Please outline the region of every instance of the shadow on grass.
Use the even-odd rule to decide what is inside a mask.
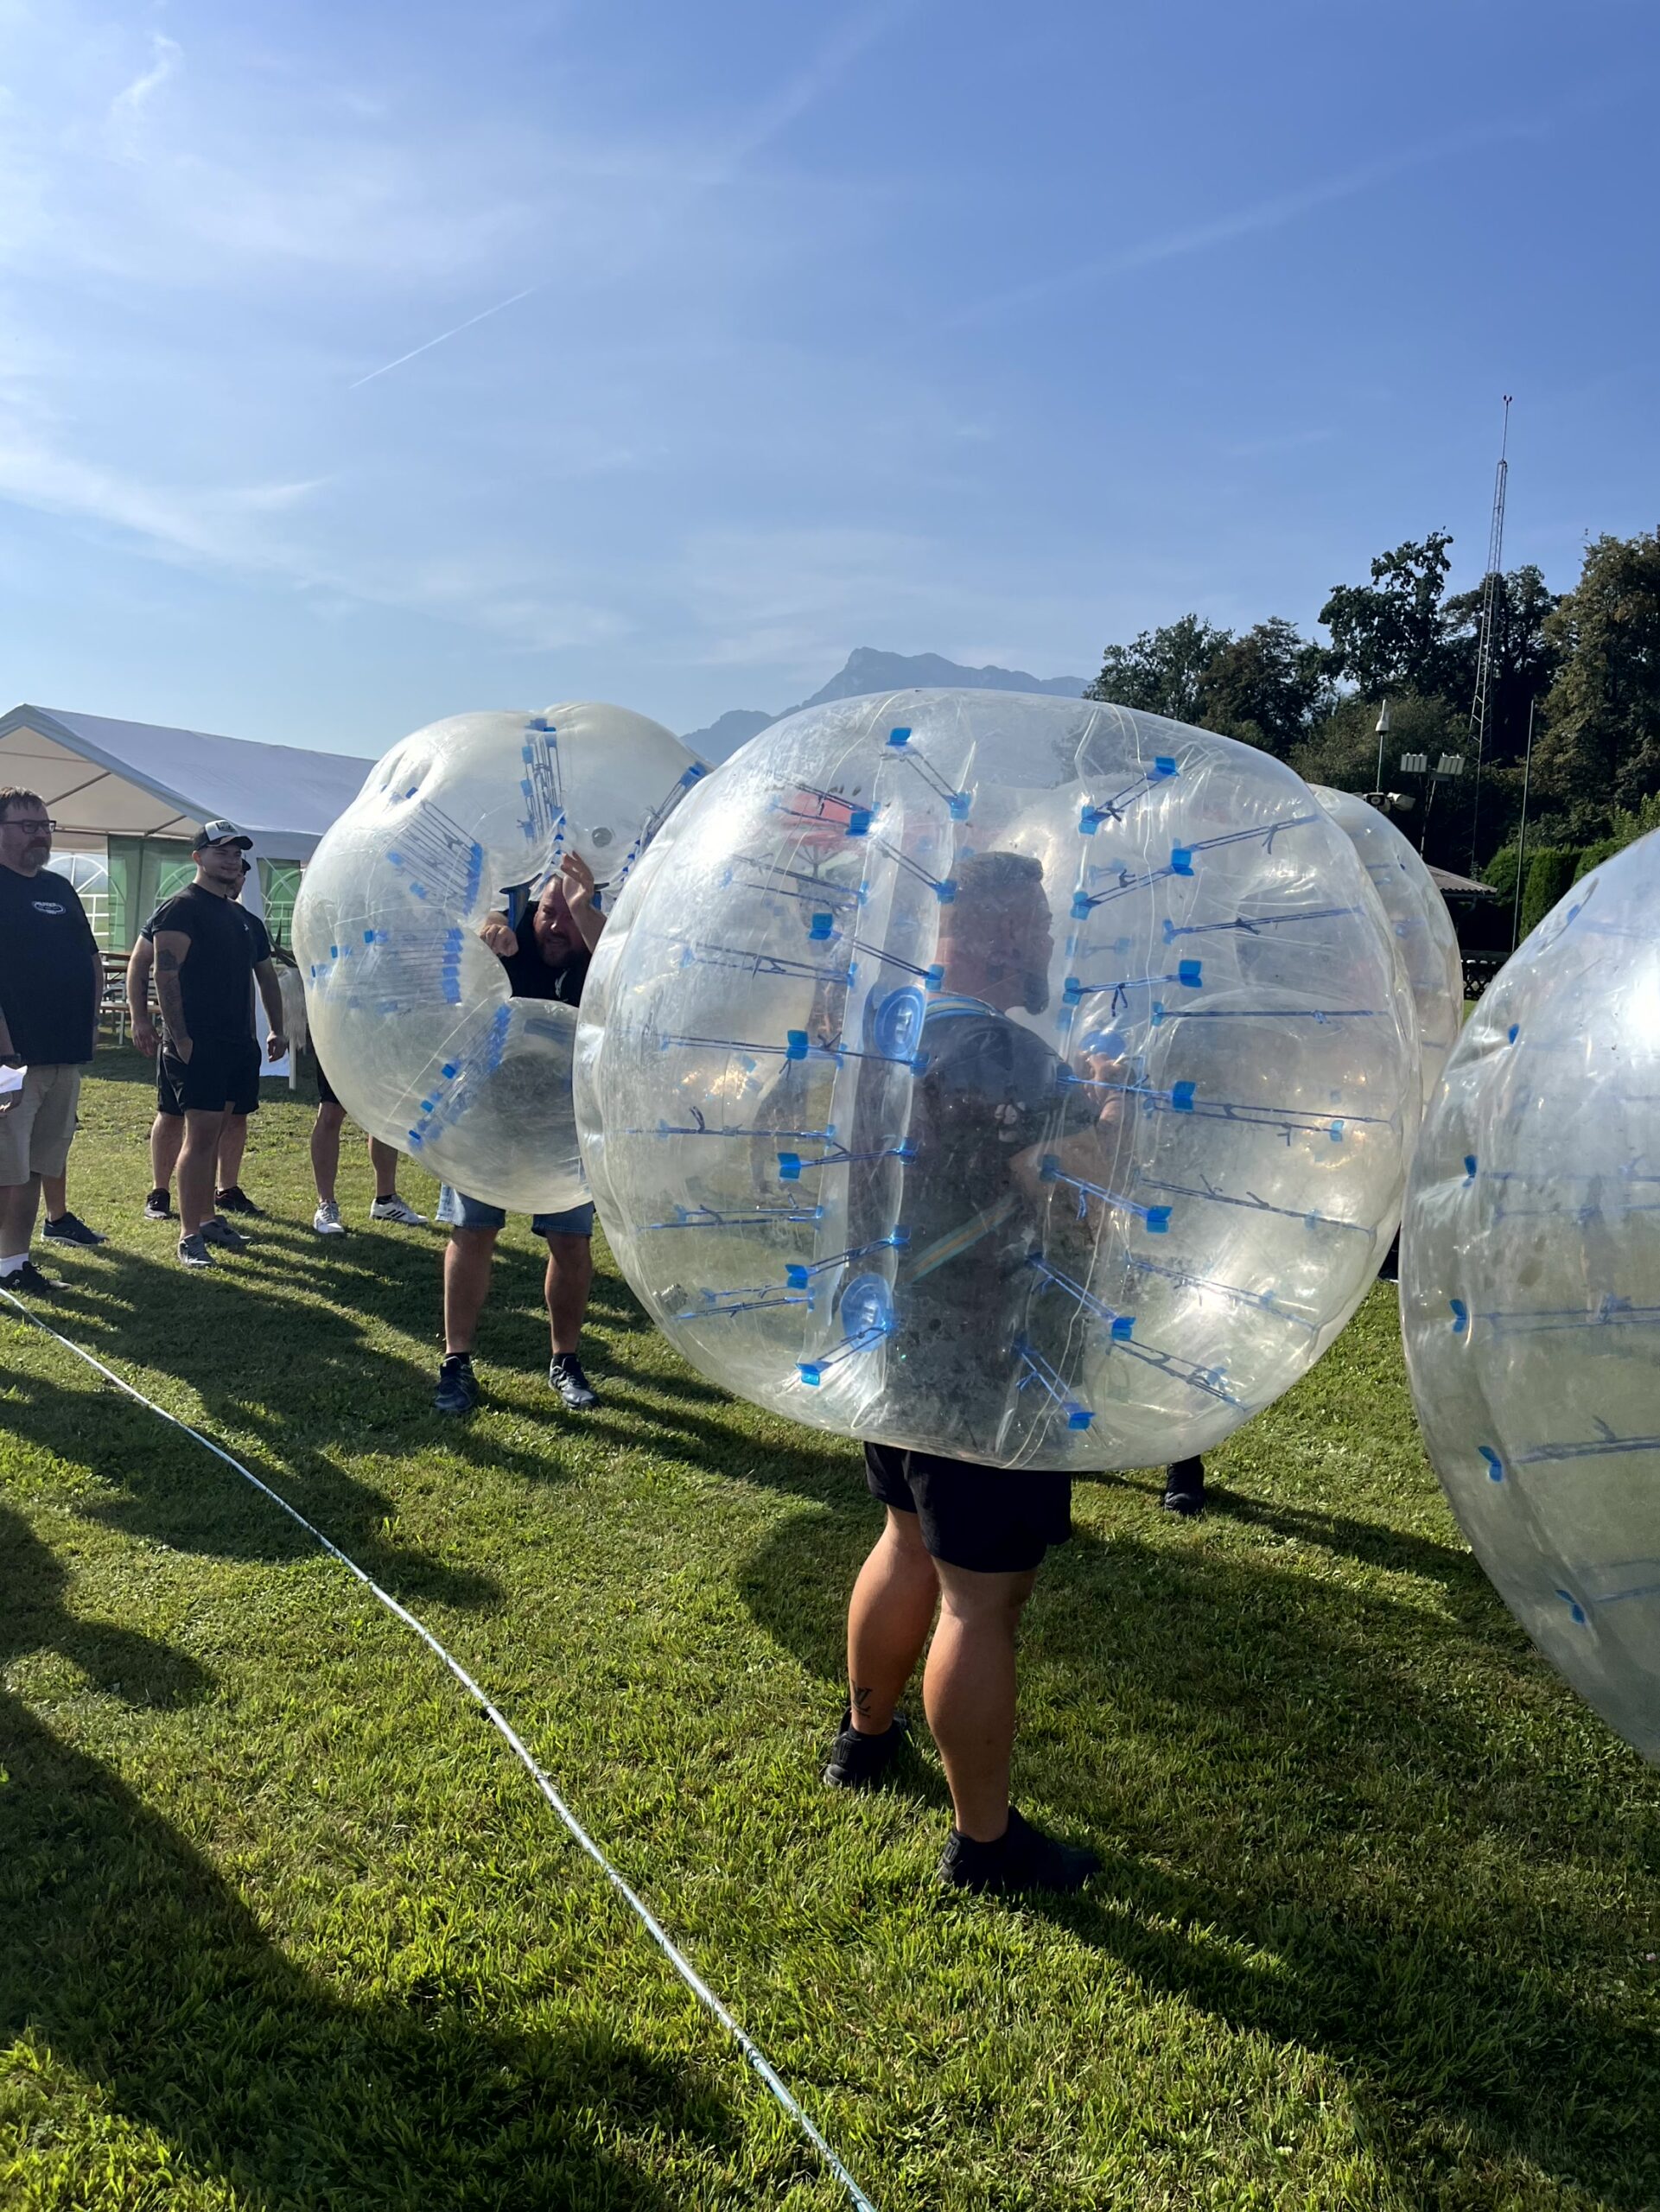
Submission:
[[[211,1686],[212,1677],[193,1658],[112,1622],[87,1620],[68,1611],[63,1602],[70,1577],[58,1558],[21,1516],[0,1503],[0,1590],[6,1602],[0,1611],[0,1662],[26,1653],[49,1649],[69,1659],[98,1688],[119,1695],[130,1704],[157,1708],[187,1706],[198,1700]]]
[[[42,1319],[123,1372],[143,1368],[175,1376],[200,1396],[201,1426],[398,1596],[472,1609],[496,1604],[499,1587],[490,1577],[424,1554],[398,1539],[393,1502],[342,1465],[346,1453],[400,1456],[441,1445],[462,1457],[543,1475],[542,1461],[453,1426],[438,1430],[430,1408],[431,1374],[372,1341],[366,1316],[340,1312],[328,1300],[352,1294],[338,1265],[314,1268],[315,1297],[280,1294],[282,1248],[268,1234],[259,1249],[204,1281],[136,1253],[104,1248],[41,1313]],[[48,1450],[88,1466],[111,1485],[112,1494],[83,1509],[110,1527],[209,1555],[279,1561],[315,1554],[314,1541],[192,1441],[80,1367],[73,1382],[58,1383],[26,1370],[14,1375],[8,1390],[6,1424]],[[436,1292],[430,1252],[425,1278]]]
[[[1415,1539],[1340,1523],[1332,1548],[1434,1574],[1445,1602],[1402,1603],[1253,1555],[1129,1536],[1076,1538],[1046,1563],[1024,1637],[1017,1789],[1103,1848],[1106,1870],[1081,1897],[1034,1905],[1142,1977],[1246,2031],[1327,2051],[1350,2069],[1357,2091],[1389,2107],[1395,2128],[1429,2121],[1444,2143],[1468,2131],[1488,2156],[1527,2161],[1627,2212],[1653,2206],[1660,2188],[1660,2044],[1618,2007],[1582,1998],[1630,1967],[1637,1931],[1613,1929],[1567,1869],[1601,1858],[1606,1898],[1655,1851],[1651,1821],[1552,1763],[1493,1759],[1489,1726],[1507,1700],[1538,1701],[1537,1664],[1472,1560]],[[747,1563],[741,1593],[767,1632],[828,1682],[842,1679],[846,1593],[876,1529],[859,1474],[824,1452],[780,1453],[759,1475],[829,1509],[792,1519]],[[1321,1542],[1323,1518],[1251,1507],[1241,1516]],[[1506,1880],[1517,1866],[1536,1878],[1554,1861],[1565,1870],[1561,1884]]]
[[[17,1701],[0,1696],[0,1742],[10,1783],[0,1795],[0,2039],[23,2035],[100,2090],[126,2118],[159,2132],[183,2166],[242,2191],[240,2201],[276,2206],[565,2207],[587,2212],[677,2204],[644,2167],[651,2158],[706,2148],[724,2161],[740,2139],[735,2119],[692,2064],[667,2063],[598,2024],[515,2031],[491,2023],[473,1989],[433,1974],[406,2000],[354,2005],[285,1959],[205,1859],[107,1770],[56,1738]],[[51,2096],[50,2064],[14,2076],[17,2096]],[[119,2168],[107,2146],[87,2158],[104,2171],[105,2202],[118,2201]],[[41,2110],[42,2143],[67,2131]],[[138,2150],[134,2166],[149,2172],[150,2153]]]

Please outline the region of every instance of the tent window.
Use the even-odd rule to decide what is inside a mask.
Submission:
[[[266,927],[274,945],[285,948],[291,944],[293,912],[302,869],[297,862],[270,861],[261,859],[258,863]]]

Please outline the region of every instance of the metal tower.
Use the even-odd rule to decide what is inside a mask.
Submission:
[[[1503,395],[1504,415],[1500,455],[1497,465],[1488,553],[1479,612],[1474,691],[1469,718],[1467,743],[1475,753],[1470,872],[1475,873],[1482,771],[1485,743],[1491,726],[1492,670],[1503,587],[1503,542],[1508,470],[1507,455],[1508,421],[1512,396]]]

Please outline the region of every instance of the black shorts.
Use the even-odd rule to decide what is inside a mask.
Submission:
[[[948,1565],[983,1573],[1019,1573],[1036,1569],[1049,1547],[1070,1539],[1072,1477],[1052,1470],[1002,1470],[922,1452],[866,1442],[867,1483],[873,1497],[885,1505],[918,1514],[925,1547],[932,1556]]]
[[[341,1103],[329,1081],[321,1062],[314,1053],[318,1088],[319,1103],[339,1106]]]
[[[181,1116],[188,1110],[218,1111],[227,1106],[233,1114],[245,1116],[258,1110],[260,1062],[259,1046],[254,1039],[239,1040],[194,1040],[190,1061],[183,1063],[165,1044],[157,1058],[157,1109],[162,1116]]]

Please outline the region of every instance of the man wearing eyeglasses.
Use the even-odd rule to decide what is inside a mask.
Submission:
[[[103,979],[100,956],[80,898],[67,878],[46,869],[54,826],[37,793],[15,787],[0,788],[0,1286],[9,1291],[49,1294],[56,1286],[29,1257],[43,1177],[62,1176],[74,1132],[82,1068],[92,1057]]]

